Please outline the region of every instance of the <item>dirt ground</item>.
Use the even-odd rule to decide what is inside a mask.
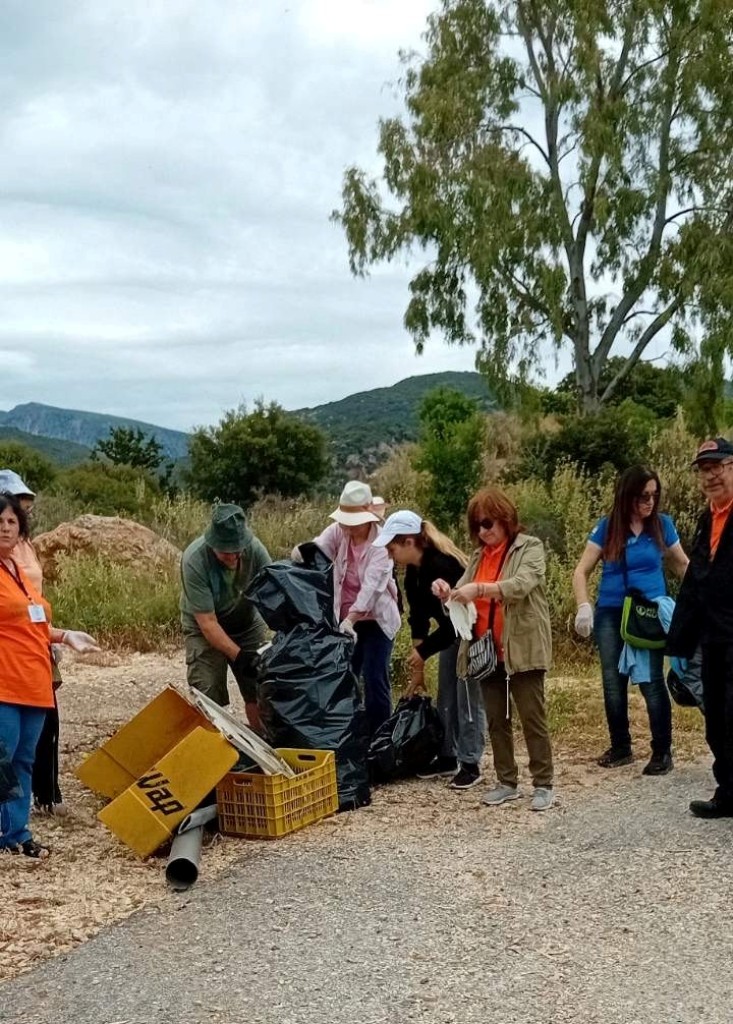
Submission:
[[[141,908],[164,908],[175,897],[167,891],[164,875],[165,856],[156,856],[142,863],[95,818],[104,802],[83,788],[73,774],[75,767],[164,687],[185,681],[182,653],[166,654],[107,654],[69,660],[64,666],[64,684],[59,692],[61,727],[62,789],[67,809],[66,817],[34,815],[32,826],[36,837],[54,848],[51,858],[41,863],[4,855],[0,863],[0,982],[27,971],[46,959],[72,949],[111,923],[123,919]],[[548,698],[556,748],[556,786],[559,803],[581,801],[585,792],[639,774],[646,745],[643,707],[638,696],[632,699],[632,719],[640,760],[630,767],[604,773],[594,766],[593,759],[605,745],[602,708],[597,681],[562,677],[548,682]],[[401,834],[419,828],[459,833],[466,814],[481,815],[480,787],[461,794],[449,791],[443,783],[415,781],[376,790],[373,805],[355,814],[339,815],[320,827],[328,831],[358,828],[367,842],[371,828],[392,829],[398,845]],[[259,844],[215,836],[203,853],[200,884],[216,877]],[[677,762],[695,760],[705,752],[698,712],[674,710]],[[513,816],[504,820],[506,828],[536,828],[538,815]],[[238,695],[232,695],[233,709],[242,711]],[[299,843],[297,834],[284,841]]]

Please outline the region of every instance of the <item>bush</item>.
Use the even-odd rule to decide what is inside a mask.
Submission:
[[[186,474],[189,484],[198,496],[209,501],[234,502],[244,507],[250,506],[260,495],[276,493],[288,498],[310,493],[326,474],[329,467],[325,434],[315,425],[286,412],[276,403],[265,404],[258,400],[252,413],[247,413],[245,408],[228,411],[217,426],[195,430],[189,445],[190,468]]]
[[[115,465],[103,462],[91,461],[65,470],[58,474],[51,489],[52,494],[70,499],[77,504],[82,511],[109,516],[119,515],[144,521],[153,500],[160,497],[160,488],[157,481],[143,471],[127,465]]]
[[[17,473],[28,487],[34,492],[38,492],[49,486],[56,474],[56,468],[52,462],[39,452],[21,443],[12,441],[1,441],[0,446],[0,469],[10,469]]]
[[[54,625],[60,628],[82,629],[90,633],[104,646],[121,646],[143,651],[157,650],[179,637],[179,605],[180,583],[177,568],[161,569],[155,573],[141,572],[134,567],[117,564],[101,555],[59,555],[57,562],[58,572],[57,580],[46,589],[53,611]]]
[[[299,543],[311,540],[322,531],[331,521],[328,517],[335,507],[335,501],[331,499],[314,502],[293,500],[289,501],[272,497],[268,497],[257,502],[250,511],[249,520],[251,528],[267,549],[273,559],[289,557],[293,546]]]

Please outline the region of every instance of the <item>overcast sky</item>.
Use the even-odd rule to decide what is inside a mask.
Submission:
[[[0,214],[0,410],[28,401],[127,415],[180,429],[218,421],[223,411],[261,395],[291,408],[315,405],[418,373],[473,368],[473,354],[436,340],[419,359],[402,325],[409,275],[404,265],[381,268],[365,281],[350,278],[344,234],[327,219],[339,201],[343,170],[352,161],[377,172],[377,120],[399,109],[392,83],[399,77],[398,48],[418,47],[432,0],[4,0],[0,58]]]

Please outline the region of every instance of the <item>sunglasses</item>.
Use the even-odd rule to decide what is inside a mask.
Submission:
[[[488,518],[484,518],[477,522],[477,531],[482,529],[488,531],[492,529],[496,521]]]
[[[637,501],[641,504],[650,504],[655,502],[659,498],[659,494],[658,490],[653,492],[644,492],[637,496]]]

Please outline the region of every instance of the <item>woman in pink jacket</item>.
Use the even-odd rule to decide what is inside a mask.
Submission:
[[[344,488],[337,508],[329,517],[335,521],[313,540],[334,563],[334,597],[335,613],[341,631],[356,639],[352,663],[355,674],[362,680],[365,706],[370,732],[374,732],[391,714],[392,709],[389,667],[394,639],[401,624],[396,583],[393,577],[393,563],[384,547],[374,547],[373,542],[379,534],[379,518],[372,508],[373,500],[370,486],[358,481],[350,481]]]

